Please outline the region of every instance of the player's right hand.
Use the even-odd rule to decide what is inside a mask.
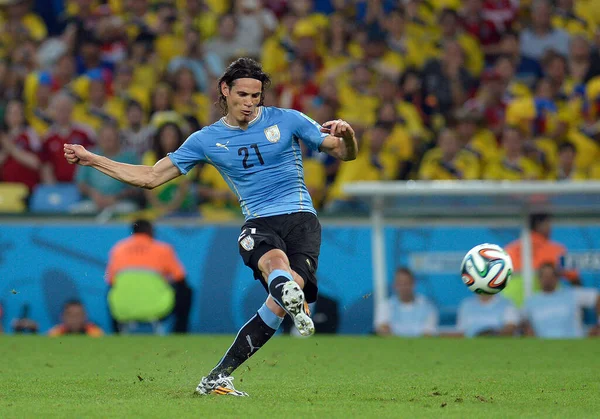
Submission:
[[[92,163],[92,157],[95,155],[84,148],[83,146],[75,144],[64,144],[64,155],[69,164],[78,164],[84,166],[90,166]]]

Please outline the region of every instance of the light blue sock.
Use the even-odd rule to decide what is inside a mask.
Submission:
[[[287,271],[279,269],[277,269],[272,271],[270,275],[268,277],[268,282],[267,282],[269,286],[274,279],[278,277],[284,277],[291,281],[292,279],[293,281],[292,275]]]
[[[279,328],[283,320],[283,317],[279,317],[268,308],[265,303],[259,308],[258,313],[259,317],[261,318],[266,325],[275,330]]]

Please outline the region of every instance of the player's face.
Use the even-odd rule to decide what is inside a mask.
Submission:
[[[558,282],[558,277],[555,272],[554,268],[547,266],[540,269],[539,276],[539,280],[541,289],[546,292],[551,292],[555,290]]]
[[[398,295],[401,301],[406,302],[411,302],[413,299],[413,280],[411,276],[404,272],[401,272],[396,275],[395,282],[395,288]]]
[[[262,82],[258,80],[249,78],[243,78],[235,80],[230,89],[224,82],[221,87],[223,93],[227,100],[228,114],[230,116],[231,122],[235,122],[239,125],[246,125],[255,117],[258,105],[260,103],[262,91]]]
[[[67,328],[71,331],[77,332],[83,330],[85,323],[86,319],[86,315],[84,310],[82,306],[74,304],[67,307],[63,315],[63,321]]]

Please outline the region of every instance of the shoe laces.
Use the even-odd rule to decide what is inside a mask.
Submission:
[[[222,375],[215,381],[217,381],[217,385],[225,387],[232,388],[233,390],[233,383],[234,377],[230,376],[222,376]]]

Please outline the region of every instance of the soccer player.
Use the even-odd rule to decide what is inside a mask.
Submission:
[[[152,189],[187,172],[199,162],[208,162],[218,169],[237,197],[246,220],[238,239],[240,255],[270,295],[258,311],[240,330],[231,346],[217,365],[198,385],[196,393],[247,396],[245,392],[234,390],[231,373],[250,357],[274,335],[286,313],[290,315],[301,335],[308,336],[314,334],[314,325],[309,315],[306,304],[316,301],[317,293],[316,273],[321,240],[321,228],[310,196],[305,185],[299,139],[314,150],[324,151],[334,157],[346,161],[355,159],[358,147],[353,128],[343,120],[329,121],[321,125],[299,112],[293,110],[262,106],[265,90],[270,84],[269,76],[263,72],[261,66],[252,59],[239,58],[228,67],[218,82],[219,102],[225,117],[190,136],[181,147],[152,166],[124,164],[93,154],[80,145],[64,145],[64,156],[69,162],[92,167],[116,179],[136,186]]]

